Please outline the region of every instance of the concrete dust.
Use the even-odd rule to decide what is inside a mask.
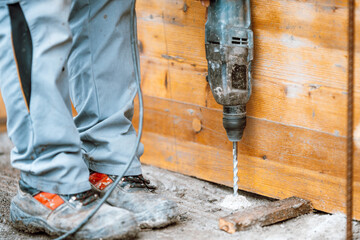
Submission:
[[[267,227],[255,227],[246,231],[233,234],[229,234],[218,229],[218,219],[232,213],[232,205],[238,205],[237,208],[244,209],[250,207],[262,205],[274,200],[270,199],[246,192],[239,191],[238,201],[242,204],[235,204],[232,195],[232,188],[222,186],[150,166],[143,166],[143,172],[144,176],[152,181],[158,188],[157,192],[177,202],[179,206],[180,215],[178,218],[178,223],[162,229],[154,230],[146,230],[139,233],[138,239],[156,240],[159,239],[174,239],[178,240],[187,239],[198,239],[202,240],[219,239],[243,239],[290,240],[299,239],[322,240],[339,240],[345,238],[345,218],[343,214],[331,214],[314,213],[302,216],[301,217]],[[11,197],[15,195],[16,191],[19,172],[10,167],[9,153],[11,145],[5,134],[0,135],[0,239],[37,239],[41,240],[52,239],[45,234],[32,235],[17,231],[11,225],[9,219],[9,208]],[[360,227],[358,222],[354,222],[355,239],[360,239]]]
[[[241,195],[234,196],[233,194],[229,195],[226,195],[225,197],[220,204],[221,207],[233,210],[237,210],[245,208],[252,206],[252,204],[248,201],[246,197]]]

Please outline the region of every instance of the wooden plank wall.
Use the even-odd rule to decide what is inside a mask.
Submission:
[[[252,0],[252,15],[255,44],[255,60],[253,66],[253,93],[248,106],[248,124],[239,147],[239,184],[241,189],[276,198],[285,198],[295,195],[312,201],[315,208],[329,212],[345,211],[345,162],[347,54],[347,0],[273,0]],[[145,122],[143,140],[145,147],[143,162],[211,181],[232,186],[232,158],[231,145],[222,126],[222,109],[214,100],[205,78],[207,71],[204,46],[205,9],[198,0],[137,0],[138,27],[141,55],[142,81],[145,103]],[[360,138],[356,149],[355,184],[355,217],[360,220]],[[356,92],[355,121],[360,136],[360,68],[356,68]],[[359,47],[360,37],[358,29],[357,35],[356,64],[360,63]],[[199,120],[203,126],[200,132],[195,131],[191,124]],[[360,16],[359,0],[358,0],[356,14]],[[360,26],[359,16],[355,22]]]
[[[345,211],[345,137],[346,131],[347,5],[347,0],[253,0],[252,16],[255,39],[255,60],[253,66],[253,93],[248,106],[248,124],[239,147],[239,188],[275,198],[284,198],[295,195],[312,201],[315,208],[329,212]],[[207,71],[204,46],[205,9],[198,0],[137,0],[138,27],[141,55],[142,81],[145,103],[145,121],[143,139],[146,149],[142,162],[222,184],[232,186],[232,158],[231,145],[222,126],[222,109],[214,100],[205,78]],[[356,130],[355,175],[355,218],[360,219],[360,68],[356,67],[355,118]],[[360,36],[358,28],[356,35],[356,66],[360,65]],[[360,0],[357,0],[356,25],[360,26]],[[194,130],[193,123],[200,121],[202,125],[201,132]],[[5,112],[0,100],[0,119]],[[137,115],[133,120],[137,125]]]

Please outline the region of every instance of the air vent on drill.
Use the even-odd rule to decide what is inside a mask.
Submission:
[[[232,44],[241,45],[247,45],[248,43],[248,39],[246,38],[232,37]]]

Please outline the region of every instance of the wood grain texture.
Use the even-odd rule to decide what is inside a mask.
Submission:
[[[310,202],[306,200],[299,198],[295,197],[291,197],[283,200],[273,202],[260,206],[249,208],[245,210],[240,210],[232,214],[225,217],[219,219],[219,228],[229,233],[234,233],[237,231],[243,231],[255,226],[260,226],[262,227],[267,226],[294,218],[312,212],[312,207]]]
[[[324,24],[324,20],[319,23],[321,27],[315,28],[310,23],[299,21],[301,29],[294,32],[293,27],[289,26],[286,21],[290,19],[294,22],[292,15],[285,12],[287,19],[282,19],[283,25],[272,23],[273,18],[262,19],[264,14],[259,15],[260,20],[254,17],[255,46],[255,56],[253,76],[254,91],[250,101],[249,115],[283,123],[310,128],[338,135],[345,136],[346,74],[347,55],[345,39],[339,42],[341,48],[330,48],[327,43],[335,33],[342,32],[342,37],[346,36],[346,24]],[[203,28],[170,23],[165,18],[164,22],[152,21],[152,28],[148,29],[149,22],[141,18],[139,22],[139,38],[143,47],[142,57],[147,58],[151,57],[154,64],[158,65],[160,59],[168,59],[163,68],[165,72],[156,79],[163,79],[166,72],[168,88],[154,86],[146,93],[151,94],[171,95],[172,99],[213,108],[222,108],[214,102],[205,80],[207,72],[204,48],[204,33]],[[328,19],[332,18],[343,21],[345,9],[341,11],[340,7],[334,13],[319,9],[314,12],[308,13],[323,19]],[[178,4],[174,4],[170,1],[164,1],[164,15],[168,12],[179,14]],[[313,31],[318,34],[317,38],[297,38],[293,37],[303,28],[307,31]],[[281,7],[275,4],[271,8],[280,11]],[[196,94],[197,98],[189,98],[190,93]],[[259,9],[261,13],[266,13],[266,9]],[[272,29],[277,26],[278,33]],[[357,83],[356,92],[360,90]],[[177,19],[181,22],[181,15]],[[269,4],[263,3],[269,8]],[[147,23],[141,27],[143,22]],[[144,69],[148,69],[145,65]]]
[[[253,93],[247,106],[248,120],[243,140],[239,143],[239,188],[277,198],[285,198],[295,195],[312,201],[315,208],[330,212],[345,211],[345,162],[347,59],[347,0],[306,0],[302,1],[284,0],[271,1],[265,0],[254,0],[252,11],[255,51],[255,59],[253,65]],[[205,8],[197,0],[138,0],[137,6],[143,87],[145,98],[145,131],[143,139],[145,150],[143,162],[223,184],[232,186],[232,168],[231,145],[222,126],[222,107],[215,103],[205,78],[207,73],[204,45]],[[359,136],[355,146],[355,218],[360,219],[360,164],[360,129]],[[360,68],[355,69],[355,126],[360,128]],[[357,29],[355,63],[360,64],[360,33]],[[201,122],[201,131],[195,131],[192,125],[196,118]],[[359,0],[355,14],[360,15]],[[355,22],[360,26],[360,17]]]

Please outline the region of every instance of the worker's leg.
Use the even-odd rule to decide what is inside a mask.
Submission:
[[[70,25],[73,36],[73,46],[68,62],[70,78],[71,97],[78,114],[75,120],[83,145],[84,157],[90,169],[103,173],[119,175],[124,169],[125,164],[129,162],[136,140],[136,133],[131,123],[134,109],[133,100],[136,94],[136,88],[133,62],[132,58],[130,36],[130,12],[131,0],[104,1],[90,0],[74,0],[69,20]],[[143,147],[141,144],[136,158],[125,175],[136,175],[141,174],[139,158],[143,152]]]
[[[6,106],[8,119],[7,124],[8,134],[15,146],[11,154],[11,161],[13,166],[21,170],[21,179],[32,187],[47,192],[62,194],[69,194],[81,192],[91,189],[88,180],[89,173],[81,155],[79,135],[72,119],[68,89],[68,83],[66,79],[66,62],[71,46],[71,33],[67,22],[70,9],[70,2],[61,0],[31,0],[7,5],[1,0],[0,4],[0,47],[1,51],[0,64],[0,82],[1,92]]]
[[[74,44],[69,61],[70,81],[73,101],[79,114],[75,119],[84,145],[84,152],[90,168],[96,172],[91,174],[90,179],[93,186],[104,193],[110,188],[113,177],[105,174],[119,175],[130,160],[130,156],[135,144],[136,134],[131,122],[133,114],[133,101],[136,91],[134,68],[131,50],[130,33],[130,12],[131,0],[113,1],[100,1],[92,0],[88,1],[76,0],[70,18],[70,24],[74,37]],[[142,177],[139,158],[143,151],[142,145],[137,158],[118,187],[112,193],[107,201],[110,205],[126,209],[134,213],[139,225],[144,228],[163,227],[175,221],[178,213],[176,203],[151,192],[155,189]],[[76,59],[85,59],[81,62],[77,62]],[[81,18],[78,13],[88,18]]]
[[[8,132],[15,146],[11,156],[13,166],[21,170],[21,178],[17,195],[12,199],[10,207],[10,216],[14,227],[31,232],[43,231],[53,235],[60,235],[81,223],[88,214],[94,211],[100,201],[97,194],[92,190],[88,181],[89,173],[87,166],[82,160],[79,135],[73,121],[71,113],[65,65],[71,46],[71,36],[67,21],[71,2],[59,0],[30,0],[7,5],[0,3],[0,48],[2,52],[0,59],[0,83],[8,114]],[[137,225],[134,215],[126,210],[104,204],[82,229],[77,232],[73,237],[77,239],[115,239],[135,236],[137,232]]]

